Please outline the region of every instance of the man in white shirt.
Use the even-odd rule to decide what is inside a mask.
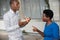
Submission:
[[[10,5],[11,9],[6,13],[5,14],[3,18],[4,20],[6,30],[8,33],[9,40],[23,40],[22,35],[23,37],[22,33],[23,32],[19,29],[29,23],[29,21],[32,19],[28,18],[25,18],[26,21],[23,22],[19,21],[19,17],[17,12],[19,9],[19,1],[17,0],[10,0]]]

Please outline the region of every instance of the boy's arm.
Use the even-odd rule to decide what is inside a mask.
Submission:
[[[44,37],[44,33],[39,30],[35,27],[33,25],[33,31],[37,32],[43,37]]]

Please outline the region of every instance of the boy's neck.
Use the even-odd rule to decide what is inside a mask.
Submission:
[[[52,21],[53,20],[49,20],[48,22],[47,20],[47,25],[49,25]]]

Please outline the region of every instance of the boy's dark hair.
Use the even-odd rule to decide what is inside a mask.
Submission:
[[[47,18],[48,16],[51,20],[53,18],[53,14],[54,15],[52,10],[48,9],[44,10],[43,13],[44,14],[45,14]]]
[[[19,3],[18,0],[10,0],[10,6],[14,1]]]

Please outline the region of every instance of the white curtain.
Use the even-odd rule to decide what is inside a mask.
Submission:
[[[26,15],[27,17],[36,18],[41,18],[42,12],[45,8],[46,5],[45,4],[44,0],[21,0],[21,4],[22,10],[25,16]]]
[[[10,8],[9,0],[0,0],[0,19],[4,17],[3,16]]]

